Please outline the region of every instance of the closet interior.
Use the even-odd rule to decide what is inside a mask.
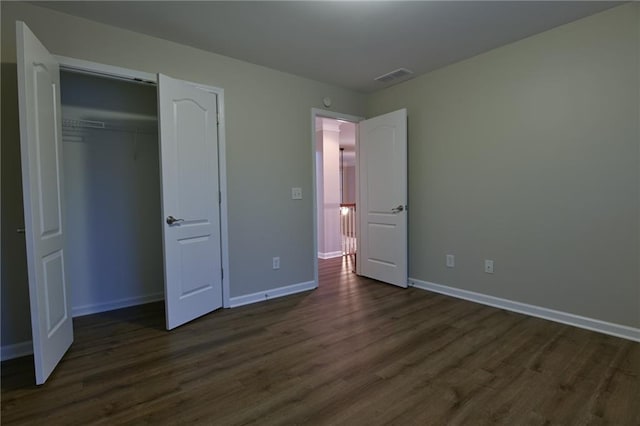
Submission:
[[[64,185],[66,216],[66,250],[67,278],[70,284],[73,316],[103,311],[164,298],[164,276],[162,242],[161,200],[156,85],[61,70],[61,89]]]

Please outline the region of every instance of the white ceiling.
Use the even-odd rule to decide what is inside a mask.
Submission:
[[[617,2],[571,1],[446,1],[287,1],[283,2],[265,1],[252,2],[238,1],[217,2],[163,1],[74,1],[68,2],[35,2],[39,5],[96,21],[173,41],[286,72],[364,92],[371,92],[391,85],[373,81],[376,77],[401,67],[408,68],[418,75],[614,6]]]

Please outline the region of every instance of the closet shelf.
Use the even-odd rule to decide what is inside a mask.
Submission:
[[[86,128],[99,129],[103,129],[107,128],[106,123],[101,121],[96,121],[88,120],[63,118],[62,123],[63,128]]]
[[[63,106],[62,126],[64,130],[101,130],[124,131],[142,133],[157,133],[157,117],[149,115],[126,112],[104,110]]]

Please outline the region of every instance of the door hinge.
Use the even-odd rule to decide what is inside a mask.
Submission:
[[[219,127],[220,121],[220,115],[217,111],[216,116],[216,122]]]
[[[224,280],[224,269],[221,268],[221,280]]]
[[[220,205],[222,200],[221,191],[219,191],[219,192],[219,203]]]

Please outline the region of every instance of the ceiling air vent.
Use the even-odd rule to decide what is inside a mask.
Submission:
[[[413,74],[413,72],[407,69],[403,68],[398,69],[382,75],[373,80],[385,83],[391,82],[402,79]]]

